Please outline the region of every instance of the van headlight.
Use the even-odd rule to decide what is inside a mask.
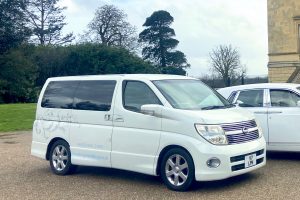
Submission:
[[[220,125],[211,125],[195,124],[195,127],[197,131],[200,135],[201,136],[206,140],[211,143],[217,145],[224,145],[228,144],[226,136],[224,131],[221,127]]]

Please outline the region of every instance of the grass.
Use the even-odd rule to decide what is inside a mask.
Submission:
[[[36,105],[37,104],[32,103],[29,103],[25,104],[0,104],[0,132],[6,132],[15,131],[28,130],[32,129],[33,122],[35,117]]]

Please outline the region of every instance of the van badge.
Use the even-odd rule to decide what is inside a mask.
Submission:
[[[245,127],[242,129],[243,134],[248,134],[249,133],[249,129]]]

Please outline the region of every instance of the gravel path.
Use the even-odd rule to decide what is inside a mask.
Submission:
[[[252,173],[236,177],[221,181],[196,183],[192,191],[181,193],[169,191],[161,182],[159,178],[120,170],[86,167],[80,167],[76,174],[63,177],[54,175],[50,171],[49,162],[30,156],[31,132],[18,132],[7,135],[0,134],[0,150],[1,154],[0,171],[0,199],[6,200],[13,199],[69,199],[146,199],[203,199],[207,200],[232,199],[239,199],[243,200],[254,199],[256,200],[261,199],[300,199],[300,154],[292,153],[273,153],[268,155],[268,159],[267,166]]]

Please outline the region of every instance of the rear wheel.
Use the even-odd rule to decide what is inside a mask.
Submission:
[[[170,150],[164,155],[164,156],[161,163],[160,169],[160,173],[163,180],[169,189],[177,191],[185,191],[189,189],[192,184],[194,180],[194,176],[195,172],[193,161],[191,156],[184,150],[180,148],[175,148]]]
[[[49,158],[50,165],[52,172],[58,175],[64,175],[72,173],[75,169],[76,168],[75,166],[71,164],[71,154],[70,149],[68,143],[62,140],[57,140],[52,146],[50,152],[50,160]]]

